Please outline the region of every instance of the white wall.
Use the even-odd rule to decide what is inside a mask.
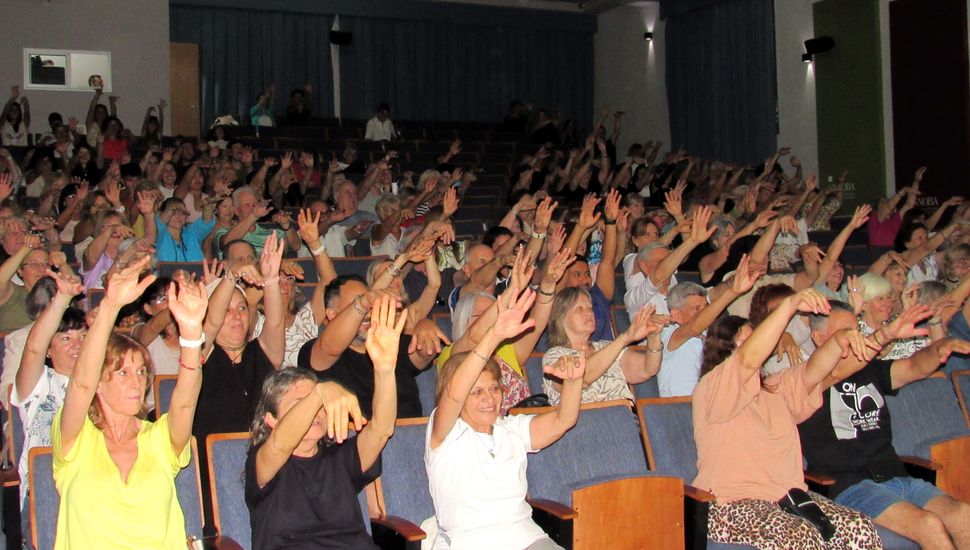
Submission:
[[[598,15],[598,28],[594,41],[595,82],[594,87],[594,112],[598,113],[603,105],[607,105],[611,111],[622,110],[626,112],[622,124],[622,131],[618,145],[618,157],[622,159],[630,143],[661,139],[665,145],[663,151],[669,150],[670,133],[665,80],[664,57],[664,24],[658,18],[659,2],[641,2],[634,5],[615,8]],[[650,43],[643,40],[643,32],[653,31],[653,39]],[[612,114],[607,120],[607,131],[612,132]]]
[[[5,30],[0,45],[0,93],[5,102],[11,85],[23,85],[23,47],[111,51],[112,57],[113,95],[119,96],[118,109],[121,121],[135,133],[139,133],[146,108],[157,103],[160,98],[168,100],[170,91],[169,54],[169,19],[168,0],[1,0]],[[47,115],[53,111],[60,112],[66,121],[69,116],[75,116],[83,123],[92,94],[83,92],[27,90],[22,93],[30,99],[32,119],[31,133],[47,131]]]
[[[774,0],[775,14],[776,70],[778,99],[779,147],[790,146],[802,162],[804,174],[818,174],[818,145],[814,73],[813,65],[801,62],[801,55],[804,51],[804,41],[814,36],[812,5],[815,0]]]

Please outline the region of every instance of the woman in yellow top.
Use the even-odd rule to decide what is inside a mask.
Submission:
[[[111,333],[121,307],[136,300],[156,277],[149,275],[139,282],[139,273],[149,265],[150,258],[146,256],[111,276],[106,293],[79,353],[76,366],[70,379],[62,409],[56,415],[52,426],[53,472],[60,499],[55,549],[110,549],[121,548],[186,549],[184,518],[175,493],[174,477],[189,461],[193,418],[202,381],[201,348],[203,341],[203,320],[208,304],[203,284],[187,282],[168,289],[168,307],[179,328],[181,351],[180,368],[169,411],[154,423],[143,420],[146,395],[151,376],[151,360],[145,348],[127,336]]]
[[[529,316],[535,323],[535,328],[501,345],[493,352],[493,358],[499,366],[503,391],[500,415],[505,415],[510,409],[531,395],[523,373],[523,366],[533,351],[548,322],[554,300],[555,289],[565,270],[576,259],[571,249],[565,248],[548,261],[539,285],[537,298]],[[490,307],[496,300],[491,294],[479,292],[467,294],[460,299],[453,314],[452,335],[454,344],[443,349],[437,360],[437,366],[441,369],[452,355],[469,351],[478,345],[494,324],[497,313],[496,308]],[[509,288],[520,293],[532,279],[534,268],[529,265],[530,260],[525,251],[520,250],[514,262]]]

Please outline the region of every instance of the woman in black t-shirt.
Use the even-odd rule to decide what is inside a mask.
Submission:
[[[279,270],[285,243],[271,233],[265,243],[258,270],[252,264],[238,264],[226,272],[222,280],[211,295],[205,325],[205,333],[208,340],[214,342],[212,350],[203,363],[203,381],[192,433],[199,443],[200,464],[206,464],[205,441],[208,434],[246,431],[252,419],[265,379],[282,365],[284,353],[284,306],[279,284]],[[254,342],[249,341],[252,312],[260,298],[253,290],[260,287],[262,291],[265,319],[259,338]],[[201,468],[202,492],[208,491],[208,468]],[[206,519],[205,526],[212,525],[209,499],[204,498]],[[249,297],[237,285],[237,281],[250,284]]]
[[[396,299],[384,295],[374,303],[365,346],[374,367],[373,415],[365,428],[357,397],[334,382],[318,382],[313,371],[300,368],[286,369],[271,376],[265,384],[252,426],[251,446],[246,465],[246,499],[253,529],[252,538],[254,550],[277,548],[377,548],[366,532],[356,495],[380,474],[380,453],[393,432],[396,415],[396,382],[394,374],[401,334],[407,315],[396,313]],[[345,442],[348,434],[348,416],[352,418],[357,435],[353,442]],[[328,446],[323,436],[336,440],[337,444]]]

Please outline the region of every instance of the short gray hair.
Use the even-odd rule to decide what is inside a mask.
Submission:
[[[689,281],[685,281],[679,283],[670,289],[666,299],[668,310],[672,311],[683,307],[689,297],[696,296],[707,297],[707,290],[699,284]]]
[[[637,253],[636,260],[638,262],[642,262],[647,260],[649,256],[651,251],[658,249],[665,249],[668,247],[666,245],[658,241],[654,241],[656,242],[649,243],[640,248]]]
[[[240,201],[242,196],[248,194],[258,198],[258,196],[255,191],[250,185],[245,185],[240,187],[233,191],[232,196],[233,205],[238,207]]]
[[[848,312],[854,316],[856,311],[848,304],[844,302],[836,300],[829,300],[829,303],[831,310],[829,314],[809,314],[810,326],[812,331],[822,331],[826,326],[831,312],[840,311]]]
[[[401,199],[396,195],[389,193],[383,193],[375,204],[375,213],[382,218],[385,216],[383,215],[387,208],[401,205]]]

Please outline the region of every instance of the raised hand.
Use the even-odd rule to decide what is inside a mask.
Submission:
[[[860,277],[852,275],[847,278],[846,285],[850,305],[852,306],[854,311],[857,315],[861,312],[864,301],[865,286],[860,281]]]
[[[445,218],[449,218],[457,211],[459,203],[456,188],[449,188],[445,193],[443,198],[442,205],[444,216]]]
[[[927,170],[927,166],[922,166],[916,170],[914,175],[913,186],[918,187],[922,180]]]
[[[266,239],[260,259],[260,273],[265,280],[275,276],[278,276],[284,250],[285,242],[277,238],[275,230]]]
[[[282,157],[280,161],[281,170],[289,170],[294,162],[294,157],[292,152],[286,152]]]
[[[317,248],[320,239],[319,225],[321,213],[312,214],[309,209],[301,209],[298,213],[297,223],[298,223],[300,237],[308,247]]]
[[[408,351],[409,356],[419,351],[429,357],[440,353],[444,347],[452,343],[446,334],[433,322],[428,319],[419,322],[415,325]]]
[[[536,322],[532,319],[523,320],[534,303],[536,298],[536,293],[527,287],[521,294],[511,288],[503,293],[496,302],[498,313],[495,323],[492,328],[491,333],[502,340],[513,338],[533,327]]]
[[[594,226],[600,218],[602,214],[594,212],[601,199],[592,194],[587,194],[583,201],[579,218],[578,225],[584,229],[588,229]]]
[[[733,292],[739,295],[745,294],[751,290],[761,275],[760,270],[753,269],[751,265],[749,254],[744,254],[738,265],[733,278],[731,288]]]
[[[156,277],[150,273],[139,282],[139,274],[150,265],[151,257],[146,254],[122,269],[116,271],[110,276],[101,305],[109,305],[119,308],[133,302],[140,297]]]
[[[855,211],[849,223],[854,229],[859,229],[864,226],[867,222],[872,209],[870,205],[864,204],[855,209]]]
[[[827,299],[814,289],[809,288],[787,298],[797,311],[804,313],[825,314],[830,313],[831,309]]]
[[[509,288],[514,290],[515,292],[519,292],[530,284],[535,268],[531,263],[531,259],[527,255],[525,248],[520,246],[516,253],[512,269],[511,278]]]
[[[12,176],[9,172],[4,174],[0,175],[0,200],[4,200],[12,195],[13,188],[12,183]]]
[[[221,277],[224,271],[225,267],[224,263],[215,258],[210,261],[202,261],[203,279],[204,284],[208,285]]]
[[[858,329],[842,329],[833,335],[842,351],[842,358],[847,358],[851,352],[859,361],[867,362],[874,358],[878,350],[878,345],[871,342],[861,335]]]
[[[334,382],[320,382],[315,386],[315,390],[323,405],[326,415],[326,433],[327,437],[341,443],[347,439],[349,427],[347,420],[349,417],[356,431],[360,431],[367,422],[363,416],[356,395]]]
[[[301,281],[305,279],[304,271],[301,265],[295,261],[286,259],[281,262],[280,271],[282,275],[289,276]]]
[[[615,221],[619,215],[620,203],[621,198],[620,194],[617,190],[613,189],[609,191],[604,204],[604,214],[607,221]]]
[[[776,348],[775,353],[776,359],[780,361],[784,355],[788,355],[789,361],[791,365],[798,365],[802,360],[801,349],[795,342],[790,333],[786,332],[782,334],[782,335]]]
[[[716,230],[716,226],[707,227],[713,215],[712,209],[708,206],[704,206],[695,210],[691,226],[690,234],[688,238],[693,244],[698,245],[708,240],[713,235]]]
[[[825,253],[815,244],[810,243],[803,246],[800,251],[803,260],[816,264],[821,263],[825,255]]]
[[[533,225],[533,231],[538,234],[545,233],[548,229],[550,223],[554,212],[558,206],[558,202],[553,202],[552,197],[547,197],[537,204]]]
[[[664,206],[665,210],[674,218],[679,218],[683,216],[682,194],[676,187],[674,190],[666,192]]]
[[[946,338],[936,349],[938,359],[941,364],[946,362],[952,353],[970,354],[970,342],[955,338]]]
[[[584,345],[577,355],[565,355],[561,357],[555,363],[543,367],[544,373],[564,381],[569,380],[582,380],[585,373],[588,348]]]
[[[642,341],[652,334],[657,332],[662,329],[663,323],[654,322],[655,306],[651,305],[646,305],[635,316],[631,325],[623,334],[626,341],[632,343]]]
[[[208,299],[205,286],[201,281],[181,280],[178,284],[172,283],[168,286],[167,292],[168,300],[168,308],[179,329],[181,335],[187,338],[194,339],[199,337],[202,333],[202,328],[208,305]]]
[[[544,278],[554,286],[560,281],[565,271],[576,259],[576,255],[569,249],[563,249],[557,253],[554,257],[549,260]]]
[[[777,214],[778,213],[770,209],[768,209],[760,212],[757,216],[754,222],[756,228],[764,228],[770,225]]]
[[[929,330],[925,328],[916,328],[917,324],[929,318],[933,315],[932,309],[924,305],[917,304],[906,309],[882,329],[890,340],[897,339],[904,339],[919,336],[928,336]],[[889,342],[883,342],[885,345]]]
[[[566,230],[564,225],[560,224],[552,231],[547,240],[547,253],[551,255],[557,254],[562,248],[566,239]]]
[[[261,201],[256,204],[253,211],[253,215],[259,220],[267,215],[271,212],[273,208],[267,201]]]
[[[77,296],[83,293],[85,288],[80,278],[75,275],[69,275],[65,273],[52,271],[48,269],[45,274],[54,279],[57,287],[57,293],[71,297]]]
[[[407,315],[403,313],[398,314],[396,310],[396,300],[388,296],[382,296],[372,305],[371,322],[366,335],[365,348],[374,366],[374,372],[388,374],[394,372],[397,361],[401,333],[407,319]]]
[[[154,194],[150,191],[137,191],[137,203],[138,211],[144,216],[153,215],[155,210],[155,199]]]

